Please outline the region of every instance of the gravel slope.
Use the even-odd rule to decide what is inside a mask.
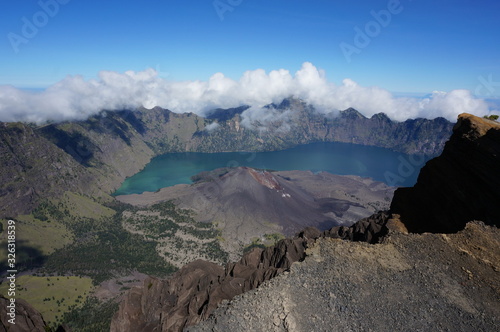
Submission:
[[[319,239],[313,247],[308,250],[308,256],[303,262],[293,264],[291,270],[267,282],[258,288],[221,305],[208,320],[186,330],[189,331],[394,331],[500,331],[500,230],[477,222],[471,222],[462,233],[443,235],[439,234],[407,235],[395,232],[378,245],[325,238]]]

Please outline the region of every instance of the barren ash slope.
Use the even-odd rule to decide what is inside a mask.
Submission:
[[[220,169],[200,175],[197,183],[189,185],[184,184],[163,188],[159,191],[120,196],[115,197],[120,201],[138,206],[150,206],[159,202],[172,200],[180,207],[194,212],[194,217],[198,222],[215,223],[222,235],[221,247],[230,254],[231,260],[238,260],[241,256],[243,248],[253,242],[263,243],[270,237],[292,236],[306,227],[315,227],[323,231],[335,226],[344,225],[349,226],[359,219],[369,216],[379,210],[388,208],[395,188],[373,180],[356,176],[343,176],[322,172],[316,175],[309,171],[291,171],[273,172],[243,167]]]
[[[143,287],[132,289],[113,318],[111,331],[288,331],[497,331],[500,327],[500,236],[497,204],[500,194],[496,172],[500,169],[500,124],[462,113],[442,155],[429,162],[422,171],[417,184],[413,189],[397,190],[391,210],[362,220],[350,227],[337,227],[322,233],[313,228],[308,228],[293,238],[280,241],[274,248],[255,249],[236,263],[231,263],[224,267],[201,261],[192,262],[167,281],[154,278],[146,279]],[[435,178],[438,169],[456,177]],[[438,220],[433,214],[442,203]],[[431,233],[438,224],[442,233]],[[442,190],[436,190],[433,183],[440,183]],[[417,205],[427,201],[436,202],[431,205]],[[482,206],[480,212],[471,208]],[[413,213],[419,210],[418,219]],[[360,240],[355,242],[340,239]]]

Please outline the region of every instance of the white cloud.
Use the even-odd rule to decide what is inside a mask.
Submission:
[[[212,122],[214,123],[211,123],[206,126],[205,125],[205,130],[209,132],[211,132],[215,130],[221,126],[216,122]]]
[[[458,114],[467,112],[482,116],[489,113],[488,104],[483,100],[474,98],[469,90],[455,90],[448,92],[436,92],[424,99],[410,98],[395,98],[389,91],[376,87],[362,87],[350,79],[344,79],[341,85],[336,85],[326,80],[325,74],[307,61],[293,76],[287,69],[274,70],[268,73],[261,69],[245,72],[238,81],[226,77],[221,73],[216,73],[207,81],[190,81],[178,82],[168,81],[158,77],[157,72],[151,69],[140,72],[129,71],[122,73],[104,71],[99,73],[98,79],[85,80],[80,76],[70,76],[39,93],[26,92],[10,86],[0,86],[0,121],[19,121],[42,122],[46,120],[60,121],[74,119],[83,119],[104,109],[113,110],[143,106],[147,108],[158,106],[177,112],[192,112],[202,115],[210,109],[236,107],[244,104],[253,106],[252,111],[270,103],[278,103],[286,97],[294,96],[314,105],[319,112],[328,112],[342,110],[352,106],[368,117],[376,113],[383,112],[393,119],[399,121],[419,117],[434,118],[440,116],[455,121]],[[269,121],[273,114],[266,115],[263,109],[255,114]]]
[[[284,132],[288,131],[291,127],[293,120],[294,114],[294,110],[277,110],[273,108],[251,107],[242,113],[242,119],[241,124],[247,128],[252,129],[256,129],[260,131],[265,131],[271,126],[275,128],[275,130]]]

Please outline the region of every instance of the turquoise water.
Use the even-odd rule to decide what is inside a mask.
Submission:
[[[156,157],[140,172],[125,180],[121,187],[113,195],[123,195],[157,190],[161,188],[178,184],[187,184],[192,183],[190,177],[202,171],[207,171],[223,167],[229,167],[246,166],[265,169],[282,170],[309,170],[315,172],[326,171],[334,174],[345,175],[358,175],[364,177],[368,177],[396,186],[411,186],[415,184],[420,169],[430,157],[408,155],[381,148],[342,143],[314,143],[280,151],[251,153],[247,152],[212,153],[170,153]]]

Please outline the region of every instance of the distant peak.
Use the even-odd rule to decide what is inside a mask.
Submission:
[[[272,103],[264,106],[264,108],[270,109],[269,108],[280,110],[284,110],[297,107],[297,106],[304,107],[307,105],[306,102],[299,98],[297,98],[292,96],[284,99],[278,104]]]
[[[349,108],[345,110],[340,112],[341,117],[352,118],[362,118],[366,119],[366,117],[360,113],[360,112],[353,108]]]
[[[381,112],[381,113],[374,114],[371,118],[373,119],[377,119],[380,120],[390,122],[391,120],[385,113]]]
[[[306,104],[302,99],[291,96],[292,97],[290,97],[283,99],[283,100],[278,107],[279,108],[281,109],[288,108],[292,107],[296,105],[304,105]]]
[[[237,115],[241,114],[251,106],[245,105],[237,107],[226,109],[219,108],[209,111],[207,115],[206,116],[207,119],[216,120],[220,122],[223,122],[231,119]]]

